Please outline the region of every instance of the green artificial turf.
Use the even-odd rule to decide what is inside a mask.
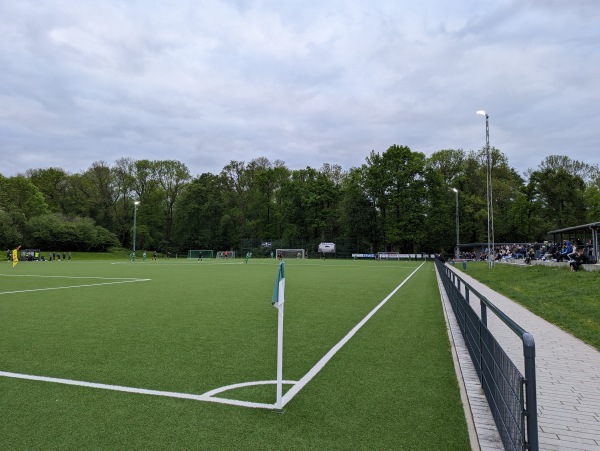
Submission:
[[[0,440],[3,449],[393,449],[471,449],[432,263],[425,264],[285,407],[285,413],[205,402],[0,377]],[[157,261],[92,261],[21,263],[13,271],[8,263],[0,269],[0,371],[195,394],[231,384],[276,379],[277,310],[270,303],[277,267],[276,260],[207,260],[165,259]],[[349,261],[291,260],[286,265],[286,288],[284,350],[284,379],[298,380],[417,267],[418,263]],[[230,390],[218,396],[260,403],[275,403],[275,385],[263,385]]]

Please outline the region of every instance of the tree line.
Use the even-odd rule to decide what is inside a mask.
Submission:
[[[344,171],[340,165],[326,163],[320,168],[289,169],[283,161],[259,157],[248,162],[230,161],[219,174],[203,173],[194,178],[184,163],[172,160],[137,160],[122,158],[111,164],[97,160],[84,172],[71,174],[59,168],[30,169],[13,177],[0,177],[0,243],[5,249],[18,245],[45,250],[104,251],[113,248],[132,248],[134,207],[136,218],[136,249],[181,253],[191,249],[229,250],[267,252],[263,244],[269,242],[274,247],[303,248],[314,254],[319,241],[336,242],[339,253],[394,251],[406,253],[452,253],[455,243],[455,187],[458,192],[461,243],[487,242],[487,151],[441,150],[428,157],[405,146],[394,145],[381,153],[372,151],[361,166]],[[521,175],[510,166],[505,155],[496,148],[490,148],[490,164],[492,176],[495,242],[531,242],[545,240],[547,231],[600,220],[600,172],[598,167],[563,156],[549,156],[535,169],[528,169]]]

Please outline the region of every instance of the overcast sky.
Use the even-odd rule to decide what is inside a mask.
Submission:
[[[120,0],[0,0],[0,174],[11,176],[29,169],[60,167],[72,173],[85,171],[96,160],[112,164],[121,157],[152,160],[175,159],[187,165],[193,177],[205,172],[218,173],[230,160],[247,161],[260,157],[283,160],[290,169],[319,168],[325,163],[340,164],[344,170],[363,164],[371,150],[381,153],[395,143],[427,154],[443,149],[478,150],[485,146],[485,118],[474,113],[482,108],[489,113],[491,145],[501,150],[519,173],[537,166],[547,155],[563,155],[592,164],[600,164],[600,1],[594,0],[317,0]]]

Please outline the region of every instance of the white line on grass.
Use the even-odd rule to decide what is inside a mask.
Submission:
[[[89,279],[112,280],[127,280],[131,281],[140,280],[150,280],[148,279],[140,279],[128,277],[129,278],[113,277],[87,276],[73,276],[51,275],[44,275],[22,274],[0,274],[0,276],[11,277],[25,277],[48,278],[75,279]]]
[[[224,391],[247,386],[266,385],[276,384],[276,380],[268,381],[258,381],[236,384],[209,391],[201,395],[176,392],[154,390],[122,386],[81,381],[66,379],[0,371],[0,377],[6,377],[20,379],[54,383],[115,391],[139,394],[177,398],[233,405],[244,407],[274,409],[276,404],[259,403],[223,398],[217,398],[213,396]],[[286,384],[294,384],[296,381],[282,381]]]
[[[418,267],[402,282],[385,298],[359,323],[323,357],[315,364],[311,370],[296,383],[282,398],[282,407],[286,405],[306,384],[308,384],[329,361],[364,325],[414,274],[422,267],[425,262],[424,262]]]
[[[5,377],[63,384],[132,393],[194,400],[232,405],[243,407],[271,409],[276,409],[276,404],[260,403],[214,397],[214,395],[230,390],[247,386],[264,385],[273,385],[278,382],[274,380],[239,383],[217,388],[200,395],[129,387],[73,380],[0,371],[0,377]],[[331,359],[366,323],[426,262],[423,262],[387,296],[359,323],[323,357],[313,367],[309,372],[298,381],[283,380],[284,384],[294,386],[283,396],[282,406],[286,405]],[[136,279],[117,283],[152,280],[150,279]],[[39,291],[37,290],[24,290],[28,291]]]
[[[80,288],[87,287],[108,285],[128,283],[139,282],[151,281],[153,279],[133,279],[129,280],[122,280],[114,282],[109,282],[90,284],[79,285],[71,286],[53,287],[33,289],[13,291],[4,292],[0,292],[0,295],[10,294],[14,294],[32,292],[42,291],[57,290],[75,288]]]

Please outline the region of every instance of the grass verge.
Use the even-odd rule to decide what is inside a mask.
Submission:
[[[600,271],[582,271],[572,272],[566,267],[547,267],[542,265],[520,266],[497,264],[490,270],[485,262],[469,262],[467,274],[522,305],[534,313],[600,350],[600,304],[597,297],[600,292]]]

